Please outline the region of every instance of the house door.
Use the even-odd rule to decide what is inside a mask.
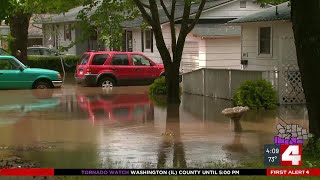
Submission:
[[[132,35],[132,31],[127,31],[126,36],[126,43],[127,47],[126,48],[128,52],[132,52],[133,50]]]

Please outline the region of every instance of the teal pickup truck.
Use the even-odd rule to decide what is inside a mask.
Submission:
[[[62,86],[62,81],[61,76],[59,72],[53,70],[33,68],[30,68],[26,66],[13,56],[4,56],[0,55],[0,89],[41,89],[58,88]]]

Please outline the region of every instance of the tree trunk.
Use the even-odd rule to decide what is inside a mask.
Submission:
[[[319,22],[320,12],[320,0],[308,0],[308,2],[303,1],[299,0],[291,0],[291,4],[292,12],[291,10],[293,28],[295,40],[298,63],[301,74],[302,79],[302,83],[306,100],[309,118],[309,127],[310,131],[316,139],[320,138],[320,91],[319,79],[320,57],[320,26]]]
[[[166,74],[167,91],[167,102],[170,104],[179,104],[180,102],[180,96],[179,79],[179,66],[175,66],[172,62],[171,66],[166,69],[165,68]]]
[[[27,55],[28,37],[28,33],[29,23],[31,16],[31,14],[22,12],[18,12],[16,13],[10,17],[9,21],[10,27],[10,34],[12,38],[12,42],[9,42],[11,53],[23,63],[27,66]],[[22,53],[21,54],[17,54],[18,50]]]

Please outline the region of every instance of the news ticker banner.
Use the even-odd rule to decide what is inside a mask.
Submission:
[[[0,176],[320,176],[320,168],[279,168],[257,169],[64,169],[42,168],[13,168],[11,169],[0,169]]]

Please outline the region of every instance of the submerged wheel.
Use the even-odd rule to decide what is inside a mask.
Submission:
[[[100,79],[98,83],[98,86],[101,87],[106,88],[115,86],[115,82],[112,78],[106,77],[101,79]]]
[[[36,89],[48,89],[52,88],[52,85],[50,83],[43,81],[39,81],[35,83],[33,88]]]

